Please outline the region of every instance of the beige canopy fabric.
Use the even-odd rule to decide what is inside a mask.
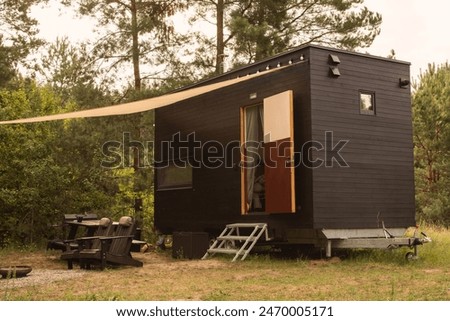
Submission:
[[[222,88],[252,79],[285,68],[285,67],[278,68],[250,75],[213,84],[164,95],[148,99],[122,104],[73,112],[57,114],[45,116],[4,121],[0,121],[0,125],[9,124],[18,124],[42,122],[75,118],[80,118],[99,117],[130,114],[137,113],[159,108],[197,96]]]

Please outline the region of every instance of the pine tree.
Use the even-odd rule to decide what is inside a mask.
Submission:
[[[430,64],[425,72],[421,74],[418,83],[414,84],[415,90],[413,97],[413,113],[415,153],[415,170],[417,211],[420,218],[433,223],[450,224],[450,65],[448,63],[438,66]]]
[[[184,7],[183,1],[170,0],[166,1],[127,0],[122,1],[116,0],[66,0],[62,2],[67,5],[75,5],[81,15],[90,16],[97,20],[98,30],[100,37],[95,43],[93,54],[107,64],[111,70],[120,69],[125,64],[131,62],[133,70],[133,88],[137,91],[141,90],[143,77],[141,70],[141,64],[147,63],[153,66],[156,52],[165,48],[173,33],[173,26],[168,18],[174,15],[176,11]]]
[[[13,0],[2,0],[0,3],[0,88],[5,86],[16,74],[16,70],[19,64],[27,65],[26,58],[31,52],[42,45],[43,41],[37,37],[38,32],[37,25],[37,21],[30,16],[30,11],[33,6],[46,0],[25,0],[20,2]]]
[[[217,53],[216,57],[201,55],[202,61],[197,64],[206,66],[211,65],[210,61],[215,61],[215,73],[220,72],[224,57],[228,53],[234,64],[242,64],[254,62],[302,44],[312,43],[332,46],[352,50],[369,46],[380,31],[381,15],[373,12],[363,5],[364,0],[246,0],[242,1],[220,0],[192,1],[197,7],[197,20],[208,20],[215,19],[216,29],[216,44],[204,36],[200,37],[203,46],[209,45],[209,50]]]

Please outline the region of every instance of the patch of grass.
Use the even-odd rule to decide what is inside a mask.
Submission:
[[[202,300],[207,301],[225,301],[229,299],[230,295],[228,293],[221,289],[214,289],[208,294],[201,298]]]
[[[427,233],[434,241],[419,248],[419,260],[408,262],[404,257],[409,248],[396,249],[392,251],[378,250],[359,250],[336,252],[342,258],[328,260],[302,257],[292,258],[281,258],[268,254],[251,254],[246,260],[232,263],[230,256],[218,256],[205,260],[185,260],[173,259],[170,252],[132,253],[136,258],[144,262],[144,268],[123,267],[89,271],[81,277],[29,286],[6,289],[2,288],[2,283],[8,280],[0,280],[0,300],[77,300],[86,301],[135,300],[139,301],[178,300],[351,300],[450,300],[450,232],[444,229],[434,228],[426,228]],[[59,259],[59,252],[33,251],[28,252],[14,251],[0,251],[0,261],[5,265],[18,263],[33,266],[33,271],[41,269],[66,270],[66,264]]]
[[[425,227],[426,234],[432,239],[432,242],[423,246],[419,248],[420,261],[424,264],[439,266],[446,265],[444,264],[450,265],[450,230],[439,227]]]

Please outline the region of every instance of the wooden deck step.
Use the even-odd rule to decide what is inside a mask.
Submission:
[[[234,228],[238,227],[243,228],[252,228],[259,227],[261,228],[268,224],[265,223],[235,223],[226,225],[227,227],[231,228],[235,227]]]
[[[231,235],[227,235],[225,236],[221,236],[217,237],[218,240],[222,240],[239,241],[244,241],[248,240],[252,241],[256,238],[255,237],[243,236]]]
[[[208,253],[214,253],[231,254],[236,254],[238,251],[238,249],[226,249],[220,248],[217,248],[213,249],[208,249]]]
[[[239,257],[244,260],[253,248],[260,238],[264,235],[266,241],[270,240],[266,223],[235,223],[233,224],[228,224],[204,255],[202,259],[206,259],[210,255],[214,255],[215,253],[230,254],[234,254],[233,262]],[[229,249],[230,244],[231,243],[227,241],[240,241],[238,248]]]

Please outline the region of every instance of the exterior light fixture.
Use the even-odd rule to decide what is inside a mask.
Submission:
[[[334,54],[330,54],[329,57],[330,63],[333,64],[337,65],[341,63],[341,62],[338,56]]]
[[[338,67],[336,66],[330,66],[330,76],[337,78],[337,77],[341,76],[341,74]]]
[[[330,77],[332,77],[337,78],[341,76],[340,70],[339,70],[338,66],[341,62],[339,58],[336,54],[329,54],[329,67],[330,73],[329,71]]]
[[[408,87],[410,84],[410,80],[406,79],[399,78],[399,87],[404,89],[408,88]]]

